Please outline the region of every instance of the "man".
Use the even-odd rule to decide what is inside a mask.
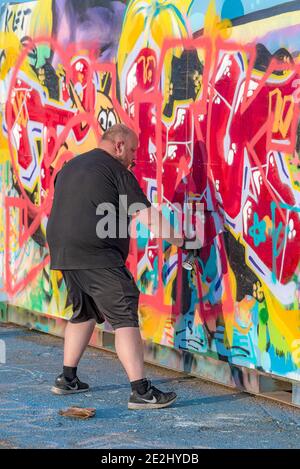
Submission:
[[[65,333],[63,373],[58,376],[51,391],[57,394],[67,394],[87,391],[90,387],[77,378],[77,366],[83,353],[89,342],[96,323],[103,323],[105,319],[110,323],[115,332],[115,347],[119,358],[129,378],[132,390],[128,404],[129,409],[161,408],[171,405],[176,398],[175,392],[163,392],[154,387],[149,380],[145,378],[143,349],[138,320],[138,304],[139,292],[131,274],[125,266],[129,248],[130,236],[122,237],[112,229],[113,236],[101,236],[101,222],[106,211],[117,218],[116,227],[123,221],[119,206],[119,196],[127,196],[128,207],[138,203],[140,212],[133,214],[145,222],[155,235],[159,236],[166,221],[159,211],[158,218],[149,216],[151,204],[141,189],[130,169],[134,164],[139,140],[134,132],[122,124],[116,124],[104,133],[99,148],[78,156],[66,164],[58,174],[56,179],[53,205],[47,227],[47,239],[50,249],[51,269],[61,270],[73,305],[73,315],[66,327]],[[167,241],[178,246],[183,245],[183,240],[175,235],[172,229]],[[126,229],[130,220],[126,213]],[[107,208],[105,213],[103,206]]]

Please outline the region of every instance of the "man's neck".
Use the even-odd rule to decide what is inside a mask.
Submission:
[[[98,146],[99,149],[104,151],[110,156],[116,160],[121,164],[123,164],[121,160],[115,155],[114,150],[110,144],[105,142],[101,142]]]
[[[111,156],[115,158],[116,158],[115,153],[114,155],[114,150],[110,142],[104,142],[102,141],[98,146],[99,149],[104,151],[110,155]]]

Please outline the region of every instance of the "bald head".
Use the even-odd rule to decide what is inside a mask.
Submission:
[[[135,132],[124,124],[115,124],[105,131],[103,135],[102,136],[102,140],[104,141],[108,141],[115,142],[118,140],[122,139],[124,140],[129,137],[137,137]]]
[[[138,138],[135,132],[124,124],[115,124],[103,133],[100,144],[100,148],[106,151],[112,156],[117,159],[128,168],[133,167],[137,149],[138,145]]]

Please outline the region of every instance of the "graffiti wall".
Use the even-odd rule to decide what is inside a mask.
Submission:
[[[185,203],[201,203],[204,237],[193,272],[181,268],[186,253],[161,240],[143,236],[132,242],[128,262],[141,292],[140,315],[144,339],[160,344],[300,381],[299,257],[300,253],[300,148],[299,111],[300,89],[300,10],[298,2],[266,0],[253,2],[238,0],[132,0],[128,1],[90,0],[42,0],[2,4],[0,19],[0,243],[1,271],[0,300],[54,317],[68,318],[71,311],[61,274],[50,270],[45,230],[52,203],[54,178],[65,162],[79,154],[96,146],[103,132],[116,122],[123,122],[135,128],[141,137],[135,174],[151,202],[163,203],[176,224],[176,206]]]

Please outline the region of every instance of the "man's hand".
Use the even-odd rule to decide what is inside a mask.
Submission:
[[[184,240],[183,238],[173,237],[174,238],[169,237],[171,238],[167,238],[164,240],[171,244],[181,248],[184,244]]]

